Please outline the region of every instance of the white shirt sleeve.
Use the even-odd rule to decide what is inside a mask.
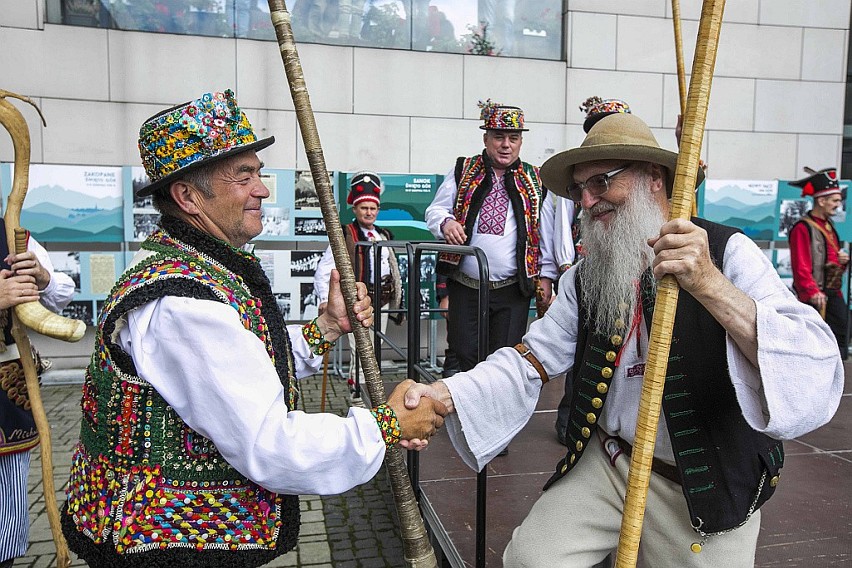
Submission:
[[[751,427],[776,439],[793,439],[826,424],[837,410],[844,386],[844,372],[836,341],[829,327],[811,306],[798,301],[778,277],[769,260],[749,238],[738,233],[729,240],[725,253],[724,275],[756,302],[759,370],[745,358],[729,336],[727,342],[729,370],[744,416]]]
[[[34,252],[41,266],[50,273],[51,277],[49,283],[40,293],[40,303],[53,312],[57,313],[67,306],[73,298],[75,290],[75,284],[71,277],[66,274],[55,271],[48,253],[41,244],[37,242],[34,238],[30,237],[28,241],[28,250]]]
[[[427,226],[434,236],[438,239],[444,239],[441,226],[445,219],[453,217],[453,206],[457,190],[457,186],[455,180],[455,171],[453,168],[445,177],[442,183],[437,190],[432,202],[426,209],[425,218]]]
[[[385,448],[377,423],[368,409],[351,408],[346,419],[329,413],[309,414],[299,411],[287,411],[284,390],[262,343],[241,325],[233,308],[218,302],[188,298],[167,297],[149,303],[129,313],[127,325],[120,329],[118,344],[131,355],[140,377],[148,381],[189,426],[211,440],[229,463],[249,479],[271,491],[290,494],[337,494],[370,480],[381,466]],[[293,336],[300,326],[290,326],[289,331],[298,365],[307,344]]]
[[[573,265],[575,257],[575,246],[572,233],[572,225],[575,207],[574,202],[568,199],[554,195],[555,206],[554,227],[554,257],[557,268],[567,265]]]
[[[540,223],[539,227],[540,237],[541,263],[540,276],[555,280],[558,276],[558,266],[555,259],[555,223],[556,197],[552,192],[548,191],[540,209]]]
[[[332,252],[330,245],[324,253],[319,261],[315,270],[313,283],[315,292],[317,295],[320,303],[328,302],[329,286],[329,281],[332,269],[336,268]]]

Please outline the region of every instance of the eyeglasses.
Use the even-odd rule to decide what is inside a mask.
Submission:
[[[629,169],[634,164],[628,164],[615,169],[589,177],[585,182],[580,182],[572,184],[568,187],[568,195],[571,200],[578,202],[582,200],[582,195],[584,190],[588,191],[591,196],[596,197],[604,195],[610,189],[610,181],[616,176]]]

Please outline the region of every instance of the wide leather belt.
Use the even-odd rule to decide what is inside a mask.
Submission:
[[[654,457],[652,461],[652,471],[671,481],[680,485],[682,484],[679,472],[676,466],[674,466]],[[622,438],[616,436],[612,436],[609,438],[616,441],[621,449],[625,456],[630,457],[632,450],[632,446]]]
[[[480,280],[469,276],[461,272],[459,273],[450,277],[450,278],[467,287],[479,290],[480,286]],[[519,282],[520,280],[518,276],[514,276],[503,280],[495,281],[489,281],[489,288],[493,290],[505,287]]]

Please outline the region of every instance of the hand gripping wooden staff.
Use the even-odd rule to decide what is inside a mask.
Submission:
[[[56,550],[56,567],[67,568],[71,563],[69,551],[60,527],[60,518],[55,496],[50,429],[40,394],[37,372],[26,330],[27,326],[44,335],[66,341],[78,341],[85,334],[85,325],[82,321],[61,317],[51,312],[36,301],[18,305],[12,310],[12,322],[11,333],[19,350],[21,362],[25,375],[28,394],[40,441],[44,501]],[[12,137],[14,152],[14,180],[7,204],[4,218],[9,249],[19,254],[27,250],[26,233],[20,226],[20,214],[28,186],[28,172],[30,156],[30,139],[27,124],[19,110],[6,99],[16,98],[31,104],[38,110],[43,122],[44,118],[36,105],[28,98],[0,89],[0,121]]]
[[[677,280],[668,274],[659,282],[649,342],[649,349],[638,413],[636,433],[629,469],[627,490],[616,562],[616,568],[631,568],[636,566],[655,444],[663,390],[679,292]],[[725,0],[704,0],[677,164],[671,206],[671,218],[689,219],[701,147]]]
[[[356,341],[357,354],[364,370],[368,391],[373,404],[380,404],[387,401],[368,331],[356,320],[353,308],[357,296],[354,272],[345,244],[343,232],[337,212],[315,121],[291,27],[291,17],[283,0],[268,0],[271,15],[305,147],[306,153],[319,199],[335,263],[340,275],[340,282]],[[386,450],[385,461],[400,521],[406,562],[413,568],[437,568],[437,562],[421,517],[405,466],[401,449],[393,447]]]

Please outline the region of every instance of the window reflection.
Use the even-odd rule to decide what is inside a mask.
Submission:
[[[297,41],[332,44],[499,56],[561,59],[562,0],[296,0],[287,3],[292,15],[292,27]],[[48,0],[48,21],[55,23],[154,32],[274,40],[267,0]]]

